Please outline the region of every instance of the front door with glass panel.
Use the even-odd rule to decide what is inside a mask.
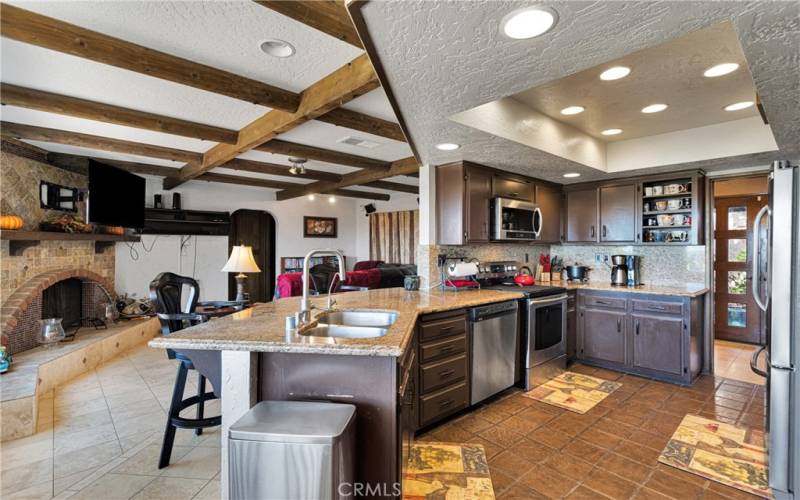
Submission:
[[[719,339],[757,344],[763,344],[765,340],[761,311],[752,299],[752,257],[751,252],[753,238],[762,238],[764,235],[754,235],[753,226],[755,215],[768,201],[767,196],[743,196],[720,198],[715,199],[714,233],[715,237],[714,260],[715,282],[715,338]]]

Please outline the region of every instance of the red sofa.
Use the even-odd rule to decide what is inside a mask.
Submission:
[[[354,289],[369,289],[384,288],[396,286],[402,286],[403,275],[416,273],[415,266],[406,266],[388,265],[380,261],[360,261],[355,264],[354,271],[347,272],[344,283],[340,285],[338,276],[333,278],[333,291],[344,291],[343,287]],[[302,273],[295,272],[281,274],[277,277],[276,298],[282,298],[302,295]],[[317,293],[323,294],[328,292],[327,288],[317,290],[317,282],[329,283],[329,280],[323,280],[311,279],[310,289]],[[312,269],[312,279],[314,274]]]

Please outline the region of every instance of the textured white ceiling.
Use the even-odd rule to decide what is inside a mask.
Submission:
[[[392,161],[408,157],[412,155],[411,151],[407,143],[348,129],[320,121],[309,121],[279,136],[281,140],[309,145],[356,155],[388,161]],[[337,142],[337,141],[348,136],[364,139],[381,144],[374,148],[365,148]]]
[[[516,1],[431,2],[420,0],[398,2],[371,2],[351,5],[362,10],[368,30],[423,164],[437,164],[463,159],[564,183],[561,174],[571,170],[584,174],[575,182],[612,176],[550,154],[449,121],[447,117],[473,107],[541,85],[721,22],[732,21],[781,152],[669,166],[651,171],[693,167],[712,169],[785,157],[800,158],[800,104],[800,5],[796,2],[713,2],[709,1],[543,2],[559,11],[559,22],[549,34],[530,40],[510,40],[499,35],[499,22],[505,14],[530,2]],[[457,152],[443,153],[433,147],[439,142],[455,142],[463,145]]]
[[[396,123],[398,121],[391,106],[383,88],[380,87],[351,101],[343,106],[343,108],[355,111]]]

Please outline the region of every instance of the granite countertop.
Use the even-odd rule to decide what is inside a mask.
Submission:
[[[457,292],[440,290],[408,291],[401,288],[391,288],[358,292],[336,293],[336,310],[367,309],[397,311],[400,315],[384,337],[359,339],[347,338],[311,337],[294,334],[287,336],[285,332],[285,317],[298,311],[300,298],[294,297],[258,305],[240,312],[185,329],[168,336],[157,337],[149,342],[149,347],[194,350],[221,350],[331,354],[401,357],[411,339],[419,315],[469,307],[524,297],[521,293],[489,290],[465,290]],[[325,307],[326,296],[312,298],[311,302],[318,307]],[[321,312],[314,310],[311,316],[315,317]]]
[[[646,284],[636,287],[618,286],[614,286],[607,282],[596,282],[591,281],[583,283],[565,282],[551,282],[550,284],[556,286],[562,286],[570,290],[592,290],[634,293],[677,296],[692,297],[697,297],[706,293],[710,290],[703,285],[695,285],[689,284],[681,286],[677,285],[652,285]]]

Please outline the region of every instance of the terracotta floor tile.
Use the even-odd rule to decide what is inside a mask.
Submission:
[[[498,496],[498,500],[532,500],[542,498],[547,498],[523,485],[516,483]]]
[[[746,405],[746,402],[731,399],[716,395],[713,400],[716,405],[733,409],[743,410]]]
[[[474,434],[463,429],[455,424],[447,424],[432,431],[432,433],[436,439],[445,442],[469,442],[474,435]]]
[[[752,393],[742,394],[725,389],[723,385],[723,388],[717,390],[716,397],[728,399],[738,401],[745,403],[749,401]]]
[[[557,414],[553,412],[543,410],[542,408],[529,407],[516,415],[516,417],[523,418],[538,425],[542,425],[546,423],[555,418]]]
[[[568,412],[557,417],[546,425],[549,427],[574,437],[582,432],[594,423],[595,419],[594,418]]]
[[[631,412],[624,408],[622,409],[618,409],[608,413],[605,417],[606,418],[624,423],[629,425],[640,426],[645,419],[646,412],[643,411],[639,412]]]
[[[582,439],[575,439],[565,446],[561,451],[572,455],[592,463],[596,462],[607,453],[607,450],[592,444]]]
[[[718,494],[725,498],[733,500],[755,500],[761,498],[757,496],[731,487],[715,481],[710,481],[706,490],[706,494],[710,492]]]
[[[475,444],[481,444],[484,448],[487,459],[502,452],[505,448],[487,440],[479,436],[474,436],[468,443]]]
[[[547,466],[569,477],[577,480],[586,476],[590,473],[593,468],[593,464],[566,453],[557,453],[547,460],[543,465]]]
[[[611,472],[639,484],[643,483],[649,476],[652,472],[653,468],[644,465],[612,452],[605,455],[597,464],[597,466],[609,472]]]
[[[660,451],[665,447],[671,436],[666,436],[658,435],[642,430],[637,430],[628,437],[629,440],[641,445]]]
[[[606,380],[613,381],[620,379],[623,375],[623,373],[602,368],[597,368],[592,376]]]
[[[463,429],[474,434],[476,434],[494,425],[490,422],[482,418],[476,414],[469,414],[456,421],[456,424]]]
[[[529,434],[542,425],[544,425],[534,420],[529,419],[519,415],[515,415],[507,419],[497,425],[506,429],[525,435]]]
[[[485,408],[478,410],[476,414],[482,418],[494,424],[496,424],[510,417],[512,415],[505,411],[497,409],[490,407],[485,407]]]
[[[577,481],[573,480],[548,467],[542,466],[538,466],[530,471],[524,476],[520,478],[519,483],[524,485],[543,495],[552,498],[561,498],[567,494],[578,485]]]
[[[621,442],[623,438],[593,428],[589,428],[580,435],[581,439],[605,449],[613,449]]]
[[[509,448],[509,451],[517,454],[526,460],[533,463],[542,463],[558,452],[554,449],[529,439],[524,439]]]
[[[514,483],[518,478],[518,474],[508,474],[500,470],[490,467],[490,472],[492,484],[495,495],[499,495],[500,494]]]
[[[570,500],[595,500],[609,498],[600,493],[590,489],[585,486],[581,485],[565,497]]]
[[[550,423],[541,427],[528,435],[529,438],[533,440],[546,445],[552,448],[559,449],[563,447],[572,440],[572,436],[550,427]]]
[[[521,477],[535,465],[524,458],[519,454],[509,450],[506,450],[487,460],[491,470],[499,469],[508,473],[513,474],[517,477]]]
[[[668,500],[672,497],[667,496],[652,489],[646,487],[642,487],[636,492],[632,498],[636,500]]]
[[[705,487],[710,481],[702,476],[685,471],[659,462],[655,468],[656,470],[685,482],[692,483],[698,486]]]
[[[664,472],[661,470],[655,470],[649,479],[645,484],[645,486],[672,498],[683,500],[689,498],[700,498],[703,492],[704,488],[696,484],[684,481]]]
[[[642,446],[634,442],[625,440],[620,443],[614,450],[618,454],[647,466],[653,467],[657,464],[657,460],[660,455],[661,451]]]
[[[523,437],[522,434],[497,426],[486,429],[478,434],[478,435],[505,448],[507,448],[520,441]]]
[[[620,437],[625,438],[634,432],[637,428],[633,426],[609,419],[610,418],[603,417],[592,426],[593,429],[602,431]]]
[[[616,499],[626,499],[632,496],[637,488],[636,484],[612,473],[598,467],[594,469],[583,483],[583,485]]]

